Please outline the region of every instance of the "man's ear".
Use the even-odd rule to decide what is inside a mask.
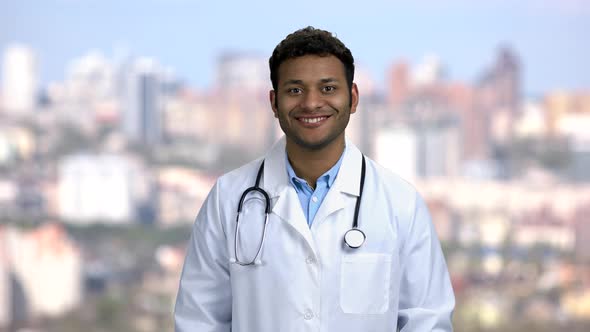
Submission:
[[[351,106],[350,113],[352,114],[356,112],[359,101],[359,95],[358,88],[355,82],[352,84],[351,93]]]
[[[276,118],[278,118],[278,110],[276,106],[277,104],[276,97],[276,93],[274,90],[270,90],[269,93],[269,99],[271,106],[272,111],[273,111],[275,119]]]

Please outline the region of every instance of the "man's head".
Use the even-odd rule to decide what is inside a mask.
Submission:
[[[297,31],[287,36],[275,49],[269,61],[273,88],[269,94],[271,106],[274,114],[287,138],[287,150],[298,149],[309,151],[341,151],[345,144],[344,131],[348,124],[350,115],[356,112],[359,98],[358,89],[353,81],[354,71],[353,58],[349,49],[329,32],[308,27]]]
[[[273,90],[277,89],[279,78],[279,67],[285,61],[294,58],[309,55],[327,56],[332,55],[339,59],[343,63],[346,78],[349,90],[351,89],[354,76],[354,59],[350,50],[337,38],[330,32],[309,26],[305,28],[298,30],[290,34],[276,46],[269,60],[270,73]]]

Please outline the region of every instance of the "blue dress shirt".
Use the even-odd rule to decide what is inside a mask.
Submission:
[[[287,170],[290,182],[296,190],[298,196],[309,226],[311,227],[314,218],[329,190],[335,180],[341,166],[344,154],[344,150],[341,157],[333,167],[317,179],[315,191],[304,179],[297,177],[286,155],[286,160]]]

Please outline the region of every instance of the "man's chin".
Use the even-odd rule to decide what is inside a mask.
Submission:
[[[305,150],[312,151],[318,151],[322,150],[332,143],[334,140],[327,139],[319,140],[310,140],[296,139],[294,141],[296,145]]]

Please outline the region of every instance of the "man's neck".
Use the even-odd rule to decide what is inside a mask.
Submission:
[[[287,141],[286,149],[289,160],[294,171],[297,176],[304,179],[314,189],[318,178],[325,173],[337,163],[344,151],[345,145],[344,139],[340,142],[334,142],[334,144],[323,149],[317,150],[310,150],[304,149],[292,142]]]

